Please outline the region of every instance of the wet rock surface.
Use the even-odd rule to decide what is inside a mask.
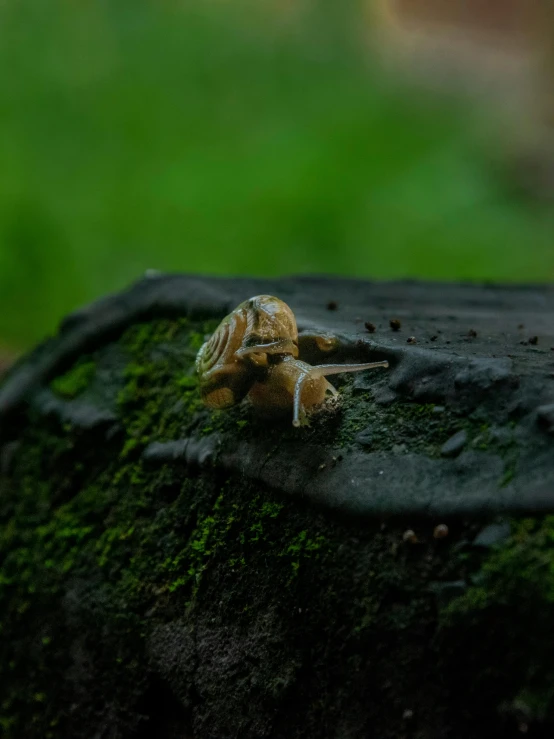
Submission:
[[[401,470],[395,464],[396,455],[364,446],[368,453],[348,452],[339,467],[314,483],[314,469],[325,463],[326,454],[319,445],[284,443],[270,466],[256,464],[267,454],[263,438],[246,442],[227,439],[221,463],[230,468],[247,467],[253,476],[291,493],[307,494],[322,502],[355,514],[431,510],[439,512],[540,509],[554,504],[554,455],[549,437],[554,427],[554,358],[549,348],[554,341],[554,289],[424,285],[409,282],[388,284],[306,278],[283,280],[204,279],[154,274],[120,295],[106,298],[68,317],[62,325],[60,336],[40,348],[17,367],[0,390],[0,435],[10,416],[56,374],[80,354],[104,343],[137,321],[161,317],[220,318],[248,296],[261,293],[276,294],[290,304],[296,314],[300,333],[329,332],[341,337],[341,346],[327,361],[369,361],[388,359],[392,368],[386,372],[366,372],[354,378],[352,392],[370,392],[377,406],[392,407],[398,402],[434,405],[435,411],[445,407],[460,419],[471,419],[473,428],[495,426],[515,448],[509,470],[496,442],[477,444],[484,454],[471,457],[474,467],[408,453]],[[108,423],[113,412],[69,405],[57,411],[85,425]],[[450,438],[446,433],[440,449],[444,458],[455,457],[477,436],[462,428]],[[315,363],[323,360],[307,341],[303,357]],[[538,337],[537,346],[522,345],[521,337],[530,333]],[[189,447],[188,458],[194,460],[195,439],[181,441]],[[406,336],[417,336],[418,346],[406,345]],[[369,320],[377,327],[369,336],[364,324]],[[391,316],[400,321],[400,328],[390,329]],[[501,487],[496,473],[506,476]],[[305,477],[291,469],[303,469]]]
[[[517,737],[523,721],[531,736],[550,738],[554,729],[553,679],[554,555],[554,289],[368,282],[313,278],[279,280],[205,279],[155,273],[120,295],[106,298],[68,317],[58,335],[18,362],[0,385],[0,729],[6,737],[48,737],[310,739]],[[247,401],[226,413],[212,413],[200,404],[194,369],[196,351],[221,318],[247,297],[272,293],[289,303],[298,318],[303,359],[315,363],[389,360],[390,369],[334,378],[342,403],[313,416],[310,427],[294,429],[289,419],[258,418]],[[335,353],[322,355],[312,334],[323,331],[341,338]]]

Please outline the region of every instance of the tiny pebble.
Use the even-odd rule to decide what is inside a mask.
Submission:
[[[529,344],[533,345],[537,345],[539,340],[538,337],[539,336],[534,336],[530,338],[529,339]]]
[[[389,325],[390,323],[390,327],[393,331],[397,331],[400,330],[401,326],[401,321],[395,318],[390,320]]]
[[[412,344],[413,344],[417,343],[416,338],[413,336],[412,336],[407,339],[407,343]]]
[[[435,527],[433,534],[434,539],[442,539],[447,537],[449,533],[448,526],[444,524],[440,524]]]
[[[468,336],[471,338],[476,338],[477,336],[477,331],[474,329],[470,329],[468,332]]]
[[[447,457],[455,457],[460,453],[467,442],[467,432],[464,430],[458,432],[448,439],[441,448],[441,455]]]
[[[327,304],[327,309],[331,311],[337,310],[338,306],[338,303],[335,301],[329,301]]]
[[[371,427],[367,427],[367,428],[358,433],[355,438],[354,441],[362,446],[368,447],[372,445],[373,441],[373,435]]]
[[[438,337],[437,335],[434,335],[430,337],[430,341],[434,342],[435,341],[436,341]]]
[[[395,401],[397,396],[395,392],[389,388],[383,387],[384,388],[377,389],[373,391],[373,398],[375,403],[379,405],[385,406],[389,405]]]
[[[485,549],[488,549],[500,543],[508,538],[511,532],[511,527],[509,523],[493,523],[482,529],[472,542],[472,546]]]
[[[374,333],[376,329],[376,326],[372,323],[368,321],[364,323],[366,330],[370,333]]]
[[[418,543],[418,539],[417,536],[414,531],[410,529],[405,531],[402,538],[405,543],[409,543],[413,544]]]

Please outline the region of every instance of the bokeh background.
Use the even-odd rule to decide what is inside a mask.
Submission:
[[[303,272],[387,278],[409,277],[453,280],[546,281],[554,279],[554,211],[549,193],[548,146],[532,127],[541,114],[539,72],[536,98],[529,91],[527,40],[512,35],[520,28],[518,3],[450,3],[469,17],[436,19],[436,3],[337,0],[196,0],[65,0],[0,2],[0,357],[11,357],[53,331],[61,317],[76,306],[128,284],[148,269],[217,274],[283,275]],[[484,85],[485,67],[466,40],[475,38],[488,53],[496,33],[492,83]],[[478,19],[467,9],[500,5],[497,17],[516,18],[513,28],[496,28],[495,16]],[[549,54],[548,44],[537,43],[537,25],[527,24],[533,47]],[[466,51],[450,55],[456,37]]]

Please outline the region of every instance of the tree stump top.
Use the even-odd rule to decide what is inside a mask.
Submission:
[[[300,332],[316,330],[335,333],[343,342],[333,361],[370,361],[388,358],[390,370],[362,373],[337,380],[344,401],[336,415],[315,418],[310,429],[292,429],[289,423],[255,419],[246,404],[210,423],[208,411],[195,406],[197,419],[187,430],[150,436],[140,453],[153,463],[180,459],[191,465],[215,465],[230,471],[240,470],[250,478],[287,494],[305,496],[322,505],[356,516],[408,514],[447,515],[554,510],[554,289],[542,287],[448,285],[411,282],[382,283],[317,277],[266,280],[204,278],[154,273],[119,295],[105,298],[69,316],[61,326],[59,335],[40,346],[14,368],[0,388],[0,441],[8,445],[29,408],[43,415],[55,415],[79,428],[118,427],[121,421],[117,400],[125,370],[110,373],[110,348],[130,326],[154,320],[186,318],[199,334],[247,298],[262,293],[276,295],[288,303],[296,315]],[[87,361],[95,364],[97,379],[81,394],[68,398],[55,392],[54,379]],[[157,351],[179,355],[180,343],[162,337]],[[183,365],[192,366],[192,356],[183,357]]]

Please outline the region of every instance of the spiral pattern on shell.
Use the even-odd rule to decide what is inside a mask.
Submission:
[[[294,315],[287,304],[272,296],[260,295],[243,302],[234,311],[224,318],[214,333],[202,346],[197,355],[196,366],[200,382],[200,390],[204,404],[214,408],[229,408],[242,400],[260,376],[260,366],[267,366],[267,354],[298,356],[298,333]]]
[[[232,362],[234,353],[241,346],[247,323],[246,309],[237,309],[223,320],[207,342],[201,348],[197,355],[196,365],[200,378],[218,364]]]

